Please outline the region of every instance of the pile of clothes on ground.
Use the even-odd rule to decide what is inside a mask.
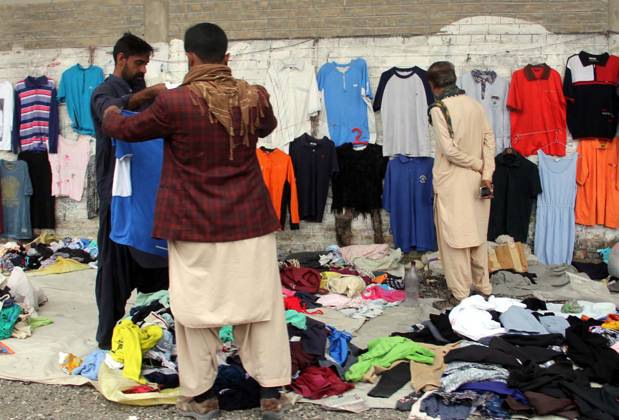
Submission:
[[[280,273],[283,291],[286,296],[285,303],[286,309],[293,309],[303,312],[306,304],[310,307],[326,307],[336,309],[348,317],[360,319],[374,318],[382,314],[386,308],[397,305],[406,299],[403,282],[405,267],[401,264],[402,252],[398,249],[392,249],[383,243],[374,245],[355,245],[339,248],[335,245],[328,247],[326,251],[306,252],[291,254],[280,264]]]
[[[14,338],[23,339],[30,337],[34,329],[51,324],[53,321],[47,318],[38,316],[37,312],[40,306],[46,303],[48,299],[42,290],[38,287],[32,284],[20,267],[14,267],[9,277],[5,277],[1,275],[0,284],[0,339]],[[7,345],[3,345],[3,349],[7,349]],[[5,354],[9,351],[3,351]]]
[[[52,234],[44,233],[33,241],[26,244],[21,244],[14,242],[8,242],[0,246],[0,270],[4,273],[10,273],[14,267],[19,267],[25,270],[36,270],[37,274],[57,274],[89,268],[88,264],[93,264],[98,254],[97,241],[83,238],[70,238],[58,239]]]
[[[619,383],[619,318],[614,303],[574,299],[559,303],[530,296],[514,298],[471,296],[451,310],[435,315],[410,329],[370,340],[365,348],[355,347],[352,333],[332,326],[321,314],[335,309],[347,317],[363,320],[377,316],[406,299],[401,251],[383,245],[340,247],[332,246],[324,251],[291,254],[280,263],[280,275],[291,354],[292,374],[290,390],[306,399],[317,401],[344,393],[386,399],[404,395],[393,407],[409,412],[412,419],[459,419],[474,415],[484,418],[508,418],[515,414],[524,416],[554,414],[570,418],[612,419],[619,416],[616,387]],[[100,366],[117,370],[134,382],[123,393],[156,393],[178,386],[174,326],[167,291],[149,295],[139,295],[134,307],[115,328],[110,352],[96,351],[82,360],[63,359],[74,373],[87,375],[95,381]],[[220,364],[215,387],[221,408],[227,410],[259,407],[259,385],[246,373],[237,355],[233,327],[224,327],[218,332],[222,343],[218,356]],[[540,265],[531,284],[544,283],[544,287],[527,294],[558,290],[565,296],[571,296],[571,287],[581,280],[596,284],[570,269]],[[440,262],[430,256],[424,259],[429,267],[440,268]],[[527,261],[527,271],[535,265]]]
[[[575,262],[568,264],[545,264],[539,261],[527,245],[517,242],[507,235],[502,235],[494,242],[489,242],[489,270],[491,274],[490,280],[495,295],[520,298],[527,297],[536,297],[543,300],[551,300],[555,301],[581,299],[597,299],[601,295],[608,296],[614,292],[619,292],[619,285],[609,272],[609,257],[613,256],[609,248],[600,251],[603,261],[595,263]],[[424,255],[422,259],[426,269],[425,278],[441,279],[443,275],[442,265],[437,252]],[[616,246],[617,253],[619,259],[619,246]]]
[[[433,358],[429,363],[411,358],[412,352],[405,357],[411,360],[409,371],[389,373],[397,367],[393,362],[382,376],[389,375],[399,378],[405,373],[415,391],[397,403],[404,409],[410,409],[410,419],[463,419],[475,414],[485,418],[509,418],[513,415],[555,415],[572,419],[617,419],[619,415],[619,317],[613,303],[579,301],[566,304],[551,304],[535,298],[517,299],[491,297],[487,299],[477,295],[463,300],[459,305],[414,327],[412,331],[393,333],[394,338],[403,339],[433,353]],[[393,350],[383,349],[384,354],[391,354]]]

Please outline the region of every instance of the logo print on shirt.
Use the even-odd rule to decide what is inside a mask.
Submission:
[[[420,175],[419,178],[419,183],[424,184],[427,182],[427,176],[425,175]]]

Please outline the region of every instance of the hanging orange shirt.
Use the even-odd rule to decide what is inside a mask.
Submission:
[[[576,223],[589,226],[598,224],[613,228],[619,228],[619,186],[618,182],[619,174],[618,168],[619,158],[619,137],[611,141],[600,139],[588,139],[580,141],[578,147],[577,184],[577,193],[575,211]]]
[[[257,151],[257,156],[264,180],[270,195],[273,207],[280,222],[283,229],[284,228],[288,211],[290,214],[290,223],[291,229],[299,229],[299,216],[297,190],[296,180],[292,163],[290,156],[278,149],[269,150],[264,148],[259,148]]]

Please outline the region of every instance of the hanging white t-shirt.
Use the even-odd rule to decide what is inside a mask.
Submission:
[[[267,72],[265,87],[270,95],[270,101],[275,115],[278,121],[277,127],[269,137],[260,140],[258,147],[263,145],[273,148],[278,148],[288,153],[288,144],[301,135],[311,131],[311,117],[317,115],[321,108],[320,95],[318,90],[315,71],[311,63],[301,60],[285,60],[273,63]]]
[[[7,81],[1,81],[0,84],[0,150],[11,150],[11,143],[13,123],[14,101],[14,90],[12,84]]]

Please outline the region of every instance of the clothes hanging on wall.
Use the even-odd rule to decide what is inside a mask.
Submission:
[[[55,229],[55,199],[52,195],[52,174],[47,152],[33,151],[23,151],[18,154],[18,159],[26,162],[27,164],[33,191],[30,204],[31,220],[32,227],[40,229]]]
[[[432,251],[437,249],[436,235],[434,223],[433,204],[432,170],[434,159],[430,157],[408,157],[399,155],[389,161],[384,182],[383,207],[390,213],[390,224],[395,247],[407,252],[413,249],[420,251]]]
[[[90,108],[90,99],[95,88],[103,82],[104,78],[104,72],[100,67],[92,65],[88,67],[83,67],[78,63],[64,71],[61,77],[57,94],[57,98],[59,102],[66,102],[68,115],[71,121],[71,128],[79,134],[94,135],[94,125]]]
[[[333,194],[332,211],[339,211],[345,208],[349,208],[359,213],[366,214],[372,210],[382,208],[383,179],[385,174],[388,159],[383,157],[381,145],[372,144],[365,145],[361,150],[349,143],[337,148],[339,172],[334,175],[332,184],[333,188]]]
[[[603,139],[587,139],[578,143],[577,183],[577,189],[575,215],[576,223],[589,226],[598,225],[604,225],[611,228],[619,228],[619,191],[618,187],[619,173],[619,143],[617,139],[610,141]]]
[[[596,55],[581,51],[580,53],[570,56],[567,61],[563,85],[563,89],[567,102],[567,124],[573,138],[597,138],[614,139],[617,128],[617,115],[619,111],[619,98],[616,91],[619,80],[619,57],[607,53]]]
[[[490,70],[476,70],[462,74],[457,84],[464,90],[466,94],[481,102],[485,109],[486,115],[490,122],[496,139],[496,152],[498,156],[505,148],[510,146],[511,142],[510,133],[510,114],[506,105],[509,88],[509,82],[500,76],[494,71]]]
[[[48,151],[52,153],[57,153],[57,142],[59,131],[59,124],[57,95],[54,81],[45,76],[35,77],[29,76],[15,85],[15,92],[14,117],[12,139],[12,151],[16,153],[23,151]]]
[[[130,143],[114,139],[115,153],[117,160],[115,167],[112,194],[110,239],[119,244],[126,245],[146,253],[163,257],[168,257],[166,240],[153,238],[152,232],[153,228],[156,198],[160,180],[161,169],[163,162],[163,152],[164,142],[162,138],[136,143]]]
[[[575,238],[575,222],[574,209],[576,194],[576,168],[577,158],[576,154],[561,158],[557,158],[546,155],[543,151],[538,151],[540,178],[543,192],[538,196],[537,205],[534,246],[534,254],[545,264],[570,264],[572,260]]]
[[[428,107],[434,100],[427,77],[427,72],[416,66],[411,68],[402,68],[394,67],[382,73],[373,103],[373,111],[380,111],[383,124],[383,156],[392,156],[399,154],[413,156],[430,156],[429,123],[427,115]]]
[[[495,158],[495,171],[493,175],[494,195],[491,205],[488,233],[488,240],[493,241],[499,236],[505,234],[513,237],[515,241],[526,243],[527,239],[533,202],[537,199],[542,190],[538,167],[533,163],[512,149],[511,153],[506,150]]]
[[[566,105],[563,93],[561,79],[557,71],[545,64],[529,65],[514,72],[512,76],[507,102],[507,106],[510,110],[511,137],[512,147],[524,156],[534,155],[541,148],[546,155],[564,156],[566,143]]]
[[[311,63],[291,58],[291,59],[274,62],[268,70],[265,86],[270,95],[270,101],[278,121],[277,128],[267,138],[259,140],[258,147],[263,145],[273,148],[279,148],[287,153],[289,143],[305,132],[310,132],[312,128],[310,118],[318,114],[321,108],[320,97],[314,68]]]
[[[11,83],[7,81],[0,81],[0,150],[11,150],[13,121],[14,115],[14,105],[15,93]]]
[[[33,190],[26,162],[18,160],[12,161],[0,160],[0,174],[2,198],[3,235],[16,239],[30,239],[32,236],[31,224],[30,203]]]
[[[58,152],[55,154],[48,154],[48,157],[52,173],[52,194],[54,197],[67,196],[76,201],[81,201],[84,189],[86,172],[91,150],[89,137],[82,138],[78,137],[75,141],[59,136],[58,143]]]
[[[299,208],[297,190],[297,184],[291,157],[279,149],[269,149],[262,147],[257,149],[257,156],[258,160],[265,184],[266,185],[277,217],[280,222],[282,229],[284,229],[288,213],[290,216],[290,226],[292,230],[299,229]]]
[[[331,178],[339,170],[335,145],[328,137],[317,139],[306,133],[292,141],[290,148],[290,157],[293,164],[296,181],[299,205],[299,215],[301,220],[313,222],[322,222],[325,207]]]
[[[329,131],[329,136],[334,142],[336,146],[355,140],[355,135],[352,131],[355,127],[361,130],[360,141],[370,141],[370,135],[368,115],[369,108],[366,100],[372,99],[372,94],[366,61],[362,58],[356,58],[347,63],[342,64],[334,62],[325,63],[320,69],[317,75],[318,88],[322,93],[327,115],[327,123]]]

